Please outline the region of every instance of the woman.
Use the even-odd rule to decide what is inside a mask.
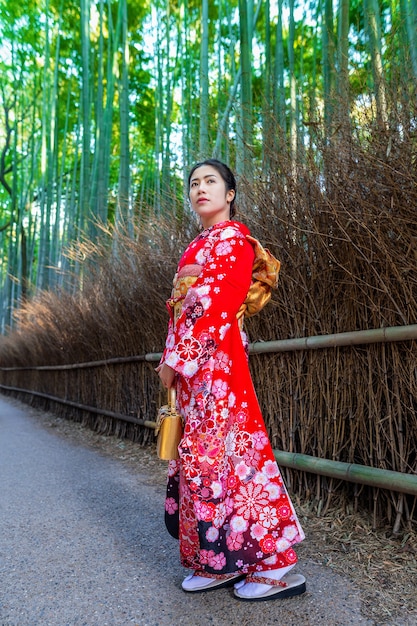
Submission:
[[[249,231],[243,224],[232,220],[235,213],[236,182],[233,174],[226,165],[214,159],[209,159],[192,167],[188,181],[189,197],[193,211],[199,216],[203,230],[186,249],[178,265],[172,297],[167,303],[171,316],[165,350],[157,371],[165,388],[176,385],[177,407],[185,421],[184,435],[179,446],[179,461],[170,461],[166,506],[167,518],[179,516],[179,535],[180,555],[183,566],[193,571],[181,584],[186,592],[204,591],[235,584],[235,597],[250,601],[297,595],[305,591],[305,577],[288,573],[298,559],[292,546],[305,537],[282,481],[267,434],[250,376],[247,355],[247,340],[243,331],[241,311],[251,282],[254,250],[248,239]]]

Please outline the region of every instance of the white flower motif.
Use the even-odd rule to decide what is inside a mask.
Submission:
[[[175,367],[179,361],[179,356],[175,353],[171,353],[165,361],[170,367],[175,368]]]
[[[171,334],[167,337],[166,346],[168,349],[172,349],[175,345],[175,339],[174,334]]]
[[[266,491],[264,491],[262,485],[255,485],[251,482],[246,485],[240,485],[239,490],[234,499],[236,508],[238,515],[242,515],[245,519],[249,520],[251,517],[255,521],[259,519],[259,515],[268,504],[268,495]]]
[[[200,299],[200,301],[204,309],[205,310],[206,310],[211,306],[212,300],[209,296],[202,296]]]
[[[267,485],[268,481],[269,482],[267,477],[261,472],[257,472],[257,473],[254,478],[254,482],[257,484]]]
[[[276,540],[276,545],[278,553],[279,552],[283,552],[288,549],[291,545],[289,541],[283,538]]]
[[[266,487],[267,492],[269,493],[269,497],[271,501],[277,500],[280,496],[281,492],[281,490],[279,486],[273,483],[269,483]]]
[[[219,335],[221,340],[223,340],[227,332],[230,327],[230,324],[226,324],[222,326],[221,326],[219,330]]]
[[[232,226],[230,226],[223,229],[220,235],[220,239],[222,240],[229,239],[236,236],[236,228]],[[231,243],[233,245],[235,244],[235,240],[232,240]]]
[[[241,533],[246,531],[248,527],[248,523],[244,518],[243,516],[236,515],[231,519],[230,524],[230,526],[233,532]]]
[[[184,364],[183,371],[183,375],[187,377],[191,377],[192,376],[196,373],[198,368],[198,364],[194,361],[195,362],[187,362]]]
[[[225,443],[225,447],[226,455],[229,456],[233,456],[233,455],[235,451],[235,440],[234,433],[230,432],[226,435]]]
[[[253,434],[253,440],[254,448],[257,450],[261,450],[268,444],[268,440],[266,434],[262,431],[258,431],[254,433]]]
[[[291,541],[297,536],[298,532],[298,530],[296,526],[286,526],[283,531],[283,537],[288,540]]]
[[[278,521],[277,512],[275,508],[267,506],[260,512],[259,517],[259,521],[264,527],[268,529],[277,525]]]
[[[213,494],[213,498],[215,498],[215,499],[220,497],[222,493],[222,486],[220,482],[218,481],[213,481],[211,485],[212,490]]]
[[[228,410],[225,406],[220,412],[220,415],[224,420],[228,418],[229,416],[229,408]]]
[[[212,526],[207,530],[206,534],[206,538],[208,542],[215,542],[218,538],[219,534],[219,530],[213,526]]]

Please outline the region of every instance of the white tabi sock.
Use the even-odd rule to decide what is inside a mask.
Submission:
[[[186,577],[182,583],[182,588],[187,591],[192,591],[196,589],[201,589],[211,584],[213,579],[199,576],[194,574],[191,574]]]
[[[270,586],[262,583],[245,582],[245,580],[242,580],[234,585],[235,589],[239,589],[239,595],[248,598],[253,598],[263,594],[270,588]],[[281,580],[296,564],[291,565],[276,569],[257,572],[251,574],[255,577],[259,576],[265,578],[270,578],[276,580]]]

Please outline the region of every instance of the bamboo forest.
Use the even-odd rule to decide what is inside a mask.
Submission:
[[[279,171],[273,156],[278,152],[288,153],[291,162],[288,174],[297,185],[297,167],[313,168],[325,188],[330,187],[323,150],[330,145],[353,140],[367,150],[374,128],[386,133],[386,149],[415,133],[415,90],[417,78],[417,6],[415,0],[384,2],[379,0],[265,1],[140,2],[123,0],[67,2],[26,0],[14,4],[1,0],[1,118],[0,135],[1,321],[3,330],[12,323],[14,309],[36,290],[53,288],[61,283],[69,262],[64,251],[99,222],[140,221],[159,214],[174,215],[183,209],[172,197],[181,198],[183,173],[198,157],[214,155],[228,161],[245,179],[269,178]]]
[[[54,397],[63,394],[93,427],[147,443],[152,437],[133,421],[154,419],[159,383],[149,363],[137,356],[163,350],[167,319],[166,304],[179,255],[198,230],[183,184],[193,163],[214,156],[229,164],[238,179],[238,217],[282,262],[279,287],[264,312],[246,323],[250,341],[260,343],[337,334],[411,329],[403,341],[360,344],[252,355],[249,363],[274,448],[408,474],[417,472],[417,373],[415,364],[417,300],[417,0],[127,0],[0,0],[0,326],[1,387],[11,393],[21,386]],[[347,506],[364,506],[397,529],[416,520],[416,497],[357,487],[341,498]],[[306,479],[295,473],[288,479],[294,492],[315,498],[324,512],[340,486],[335,479]],[[138,357],[136,363],[107,366],[103,371],[71,370],[72,364]],[[88,406],[130,416],[130,426],[94,417]],[[65,382],[55,373],[41,368],[65,367]],[[38,403],[63,412],[63,406],[38,399]]]

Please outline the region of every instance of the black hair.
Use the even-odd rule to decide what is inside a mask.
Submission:
[[[202,166],[206,165],[211,166],[216,169],[221,176],[225,183],[226,187],[226,191],[233,190],[235,194],[230,204],[230,218],[234,217],[236,213],[235,201],[236,195],[236,182],[235,177],[233,173],[229,167],[224,163],[217,159],[210,158],[195,164],[192,168],[189,174],[188,179],[188,191],[190,188],[190,184],[192,175],[196,169]]]

